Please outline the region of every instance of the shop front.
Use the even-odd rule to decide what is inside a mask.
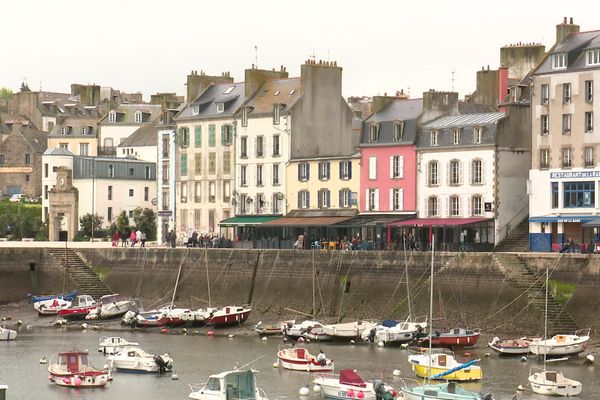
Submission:
[[[600,217],[592,215],[564,215],[529,217],[530,227],[530,251],[541,252],[561,251],[567,244],[571,244],[571,248],[577,249],[577,251],[586,251],[590,244],[598,241],[598,237],[600,226]]]

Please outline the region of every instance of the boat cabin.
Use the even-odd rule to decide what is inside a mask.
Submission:
[[[252,370],[238,370],[234,371],[224,372],[219,374],[210,376],[208,381],[202,390],[207,398],[218,400],[256,400],[257,394],[254,371]]]
[[[81,295],[76,297],[72,304],[72,307],[85,307],[92,306],[96,304],[95,300],[89,295]]]
[[[345,369],[340,371],[340,376],[339,381],[341,384],[358,387],[363,388],[367,387],[364,381],[357,373],[350,369]]]
[[[101,304],[108,304],[120,302],[125,301],[127,300],[125,296],[118,294],[111,294],[113,295],[108,295],[102,296],[100,300]]]
[[[78,372],[82,372],[86,370],[89,366],[88,356],[88,352],[80,351],[71,351],[69,352],[63,352],[59,353],[58,362],[58,367],[73,373]]]

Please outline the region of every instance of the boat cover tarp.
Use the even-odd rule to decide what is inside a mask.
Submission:
[[[398,321],[394,320],[384,320],[382,323],[383,326],[386,327],[390,328],[396,326],[398,323]]]
[[[450,374],[457,371],[467,368],[472,365],[480,361],[479,359],[475,359],[448,370],[434,375],[429,378],[432,379],[438,379],[442,377]]]
[[[359,387],[366,387],[366,384],[362,378],[356,373],[350,369],[345,369],[340,371],[340,383],[342,384]]]

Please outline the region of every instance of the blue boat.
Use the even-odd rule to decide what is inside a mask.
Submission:
[[[49,300],[56,298],[65,299],[63,300],[72,301],[77,295],[77,291],[75,290],[70,292],[61,294],[51,295],[29,295],[30,301],[32,303]]]

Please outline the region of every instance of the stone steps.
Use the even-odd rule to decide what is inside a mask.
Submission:
[[[495,247],[495,252],[525,252],[529,251],[529,223],[528,218],[526,218],[518,224],[508,235],[506,238]]]

